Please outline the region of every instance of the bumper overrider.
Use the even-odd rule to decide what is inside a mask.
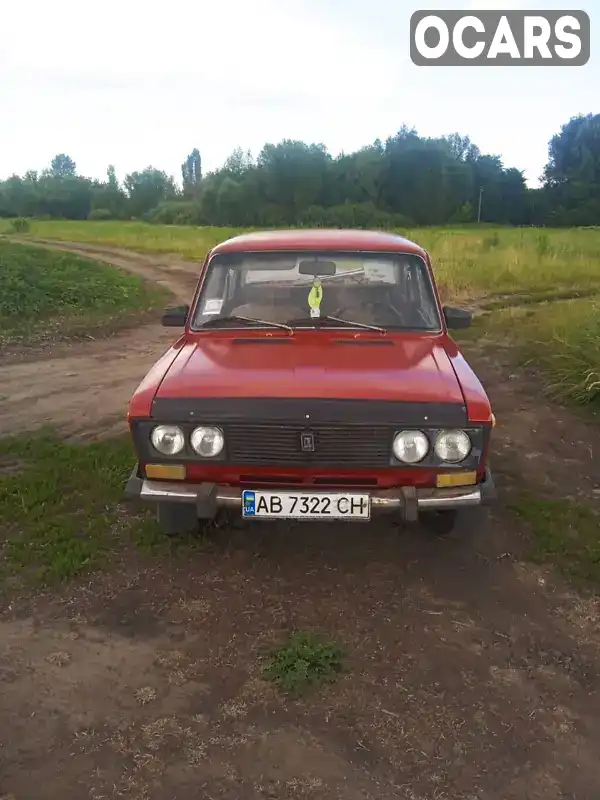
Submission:
[[[488,467],[483,481],[476,485],[446,488],[419,488],[407,486],[383,490],[364,490],[369,493],[373,512],[397,512],[406,522],[417,521],[420,512],[455,510],[471,507],[491,505],[496,499],[497,493],[491,473]],[[174,503],[195,506],[199,518],[213,518],[220,508],[241,509],[243,489],[212,483],[191,483],[154,480],[141,477],[137,464],[132,471],[126,486],[125,495],[129,499],[153,503]],[[277,491],[276,487],[270,486],[269,491]]]

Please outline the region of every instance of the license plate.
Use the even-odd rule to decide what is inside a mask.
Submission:
[[[244,490],[242,494],[242,516],[246,518],[328,519],[356,519],[369,520],[371,515],[371,503],[369,494],[343,493],[311,493]]]

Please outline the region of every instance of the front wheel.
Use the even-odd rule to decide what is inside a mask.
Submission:
[[[422,513],[419,517],[419,523],[426,533],[438,537],[442,537],[449,536],[457,527],[459,520],[459,512],[456,510],[445,510],[443,511],[433,511]]]
[[[418,522],[427,535],[440,538],[456,537],[457,539],[464,540],[468,539],[472,536],[481,534],[485,529],[487,522],[487,509],[480,507],[466,508],[424,512],[420,513]]]
[[[195,533],[198,529],[199,523],[195,507],[189,505],[173,502],[160,502],[157,507],[157,521],[163,533],[170,537]]]

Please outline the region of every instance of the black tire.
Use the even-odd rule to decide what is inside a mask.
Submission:
[[[464,542],[475,536],[479,536],[485,529],[487,522],[488,510],[483,506],[451,510],[424,512],[419,516],[419,523],[427,535],[438,538],[454,538]]]
[[[446,537],[451,535],[457,527],[459,520],[459,514],[457,510],[446,510],[442,511],[433,511],[422,513],[419,517],[419,522],[421,526],[428,535],[439,537]]]
[[[167,502],[160,502],[157,507],[157,520],[164,534],[170,537],[195,533],[199,527],[199,521],[197,516],[195,507],[179,503]]]

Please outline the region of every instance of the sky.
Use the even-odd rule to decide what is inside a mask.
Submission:
[[[0,178],[47,166],[54,155],[63,151],[75,160],[78,173],[101,179],[110,163],[115,165],[118,177],[150,165],[180,178],[180,164],[195,146],[201,151],[203,172],[218,168],[237,145],[257,155],[264,144],[287,138],[324,143],[334,156],[393,135],[404,124],[415,127],[421,135],[434,136],[456,132],[470,136],[483,152],[501,156],[505,166],[522,169],[530,186],[535,186],[546,162],[550,137],[576,113],[600,112],[600,67],[596,20],[600,17],[600,0],[515,0],[410,0],[178,0],[161,3],[136,0],[104,0],[96,5],[75,0],[33,0],[3,6],[0,48]],[[471,9],[586,10],[592,21],[592,56],[586,67],[419,67],[412,64],[409,53],[409,20],[416,9]]]

